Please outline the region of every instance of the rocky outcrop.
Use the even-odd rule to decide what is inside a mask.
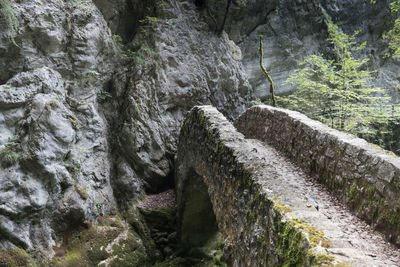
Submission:
[[[393,17],[390,12],[390,1],[378,1],[374,4],[361,0],[337,0],[333,1],[319,0],[308,1],[304,0],[274,1],[248,0],[244,1],[234,1],[230,9],[225,28],[229,35],[241,48],[243,55],[243,64],[251,84],[255,89],[258,96],[264,97],[269,94],[267,80],[259,66],[259,35],[263,35],[264,57],[264,62],[273,77],[278,94],[285,93],[295,88],[291,85],[285,83],[286,79],[294,70],[299,68],[298,64],[308,55],[315,54],[323,54],[327,56],[332,56],[329,43],[325,40],[328,36],[324,20],[323,9],[327,12],[338,25],[348,34],[352,34],[356,30],[361,31],[357,38],[360,43],[367,40],[367,47],[362,52],[358,52],[357,57],[371,57],[369,68],[377,71],[377,80],[371,82],[376,86],[387,88],[391,94],[396,95],[399,75],[398,69],[398,59],[390,59],[383,57],[387,51],[387,45],[383,42],[382,34],[389,30],[393,22]],[[204,14],[212,14],[208,21],[210,26],[215,29],[215,20],[217,25],[221,25],[226,8],[226,1],[220,0],[207,1],[208,11],[204,10]]]
[[[18,0],[9,2],[19,26],[11,33],[5,20],[0,21],[0,198],[0,248],[18,246],[46,257],[51,257],[53,248],[65,243],[63,236],[66,232],[78,233],[82,225],[118,208],[124,208],[147,192],[157,192],[171,185],[174,171],[173,163],[180,126],[191,107],[201,104],[212,104],[231,120],[243,112],[254,96],[245,72],[250,75],[250,82],[261,91],[263,79],[258,68],[256,42],[259,32],[264,34],[264,48],[268,53],[266,61],[279,85],[305,54],[320,50],[323,42],[320,31],[323,26],[318,1],[246,1],[246,7],[240,7],[235,0],[227,20],[226,32],[219,35],[214,32],[223,19],[225,1],[209,1],[79,0],[73,1],[47,0]],[[320,1],[321,5],[335,18],[337,1],[327,3]],[[379,25],[366,39],[379,36],[383,26]],[[371,10],[379,10],[379,17],[387,12],[378,2]],[[357,1],[345,0],[341,5],[355,6]],[[350,16],[336,19],[346,21]],[[385,64],[396,64],[389,59]],[[235,42],[241,46],[245,56]]]
[[[144,180],[146,188],[150,191],[155,191],[166,182],[166,177],[172,174],[172,162],[176,149],[176,142],[180,126],[188,110],[193,106],[201,103],[214,105],[231,119],[237,116],[245,109],[247,103],[251,100],[252,92],[241,65],[241,53],[239,48],[230,40],[226,34],[219,36],[209,30],[203,18],[196,10],[194,4],[189,1],[177,2],[173,1],[158,11],[156,22],[148,21],[132,41],[135,50],[132,59],[135,63],[130,72],[119,71],[113,80],[112,88],[113,96],[108,109],[117,113],[109,114],[110,118],[114,123],[116,145],[122,161],[126,161],[131,168],[133,175],[139,177]],[[126,173],[122,168],[117,170]]]
[[[68,4],[62,1],[20,1],[12,3],[13,10],[20,23],[14,44],[4,32],[0,41],[0,66],[1,70],[0,103],[0,159],[1,163],[0,174],[0,247],[5,248],[15,245],[36,252],[46,252],[46,257],[52,256],[53,246],[61,245],[63,232],[67,229],[77,229],[86,220],[93,220],[101,213],[107,213],[116,206],[110,183],[110,166],[105,121],[99,113],[96,97],[106,80],[110,79],[117,51],[106,23],[95,6],[86,2],[79,5]]]
[[[18,30],[12,35],[2,26],[0,39],[0,248],[21,247],[40,257],[48,258],[53,255],[53,248],[65,246],[65,233],[78,234],[81,227],[141,197],[145,189],[150,192],[157,191],[171,181],[172,165],[178,131],[187,111],[195,104],[212,103],[232,118],[242,112],[253,95],[241,65],[240,49],[225,35],[220,37],[211,32],[192,1],[119,1],[113,2],[97,0],[67,1],[20,0],[11,2],[12,9],[19,23]]]
[[[363,218],[375,227],[386,234],[387,238],[397,245],[400,245],[400,223],[399,212],[400,208],[398,196],[400,192],[399,184],[400,180],[400,159],[368,143],[364,140],[332,129],[323,124],[309,119],[305,116],[297,112],[266,106],[255,106],[247,111],[238,118],[236,125],[239,131],[249,138],[255,138],[263,141],[283,152],[305,170],[310,173],[315,174],[317,178],[335,192],[339,199],[350,206],[358,216]]]

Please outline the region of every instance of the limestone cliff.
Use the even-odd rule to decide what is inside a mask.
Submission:
[[[322,17],[322,7],[348,31],[362,28],[361,40],[369,40],[368,53],[375,56],[372,65],[380,68],[378,84],[394,87],[398,76],[396,59],[384,60],[380,57],[385,51],[383,44],[372,50],[380,41],[380,35],[391,25],[387,0],[371,5],[363,0],[308,1],[304,0],[248,0],[243,8],[234,0],[222,34],[217,33],[225,14],[226,2],[222,0],[116,0],[1,0],[0,5],[0,229],[0,248],[21,247],[39,258],[50,258],[55,254],[54,249],[65,243],[65,234],[79,232],[81,228],[98,220],[99,216],[113,214],[126,209],[145,194],[159,192],[173,182],[174,158],[179,130],[186,114],[196,104],[211,104],[232,120],[249,106],[254,97],[253,88],[262,96],[266,82],[258,66],[257,40],[260,33],[264,35],[265,60],[281,92],[292,89],[282,83],[306,54],[326,51],[325,42],[326,34]],[[17,25],[10,26],[10,16],[17,21]]]
[[[324,20],[324,11],[348,34],[352,34],[356,29],[360,31],[357,41],[362,42],[367,41],[367,47],[356,57],[367,57],[371,58],[369,68],[377,71],[377,80],[373,81],[374,85],[386,88],[396,94],[398,85],[399,71],[399,60],[384,58],[383,55],[388,51],[387,46],[384,42],[382,36],[392,26],[394,18],[390,11],[390,0],[377,1],[372,5],[370,1],[356,0],[273,0],[269,1],[247,0],[245,7],[232,5],[225,29],[230,36],[241,49],[243,54],[243,64],[251,84],[259,96],[264,96],[269,93],[267,87],[268,82],[259,66],[258,41],[259,35],[263,35],[264,57],[265,64],[275,81],[278,93],[286,93],[295,88],[284,81],[297,68],[299,63],[308,55],[321,53],[326,55],[332,54],[330,46],[326,40],[328,35]],[[221,24],[226,3],[222,0],[208,1],[210,13],[216,18],[217,23]],[[214,21],[210,20],[210,25],[214,25]]]
[[[53,247],[63,243],[63,235],[68,229],[77,230],[86,222],[96,221],[98,216],[109,213],[131,200],[139,198],[145,191],[154,192],[164,185],[171,170],[179,127],[186,113],[194,104],[209,103],[215,105],[231,118],[242,112],[252,97],[251,88],[242,68],[240,50],[225,34],[219,36],[210,31],[204,19],[191,1],[117,1],[98,1],[23,0],[10,2],[19,25],[15,36],[9,36],[6,25],[2,29],[0,44],[0,156],[0,248],[17,246],[46,257],[53,256]]]

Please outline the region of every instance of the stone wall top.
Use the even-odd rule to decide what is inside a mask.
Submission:
[[[342,201],[350,206],[358,216],[366,220],[371,224],[386,234],[389,239],[396,244],[400,246],[400,159],[360,138],[335,130],[321,123],[310,119],[300,113],[264,105],[252,107],[241,115],[236,122],[236,128],[248,138],[255,138],[269,144],[282,152],[309,173],[315,174],[317,178],[331,188]]]
[[[349,263],[353,266],[380,266],[387,257],[386,253],[374,254],[370,251],[386,251],[387,242],[382,240],[383,247],[376,247],[376,238],[362,240],[354,237],[355,231],[361,235],[364,230],[356,223],[351,224],[347,220],[357,220],[353,215],[341,209],[331,210],[331,219],[325,215],[326,208],[335,206],[323,190],[308,181],[309,177],[274,148],[256,139],[248,139],[240,133],[215,108],[208,106],[199,106],[193,108],[185,120],[180,133],[176,159],[176,172],[175,179],[178,209],[178,238],[185,247],[207,243],[215,229],[213,221],[224,238],[224,254],[228,261],[228,266],[321,266]],[[298,120],[289,116],[285,119],[272,116],[270,123],[262,121],[264,109],[256,108],[246,117],[242,116],[238,126],[249,126],[246,135],[258,136],[265,132],[276,131],[279,138],[270,133],[277,140],[285,138],[284,134],[294,135],[296,131],[308,131]],[[291,146],[297,142],[315,142],[303,132],[297,140],[290,140]],[[310,205],[310,200],[315,201],[320,208]],[[316,130],[315,135],[327,136]],[[322,140],[320,146],[325,146],[326,140]],[[359,251],[359,246],[363,247],[363,251]],[[345,215],[346,221],[340,220]],[[310,144],[308,150],[313,151]],[[326,127],[327,132],[332,131]],[[298,125],[298,129],[292,125]],[[346,240],[355,241],[351,243]]]
[[[176,163],[176,184],[178,211],[178,222],[181,239],[187,236],[186,229],[201,229],[210,224],[208,219],[204,224],[201,219],[208,215],[199,203],[195,204],[193,198],[205,200],[197,191],[204,187],[203,182],[208,193],[219,229],[225,240],[224,252],[230,266],[283,266],[291,262],[303,266],[309,266],[313,259],[307,254],[309,247],[308,240],[304,234],[289,221],[283,218],[284,213],[274,207],[275,200],[266,194],[261,182],[262,177],[270,176],[269,172],[277,174],[275,170],[268,169],[256,151],[262,151],[262,148],[246,140],[223,115],[211,106],[194,107],[185,120],[180,133]],[[197,227],[192,224],[193,220],[205,225]],[[284,240],[279,237],[284,234],[286,236]],[[190,235],[197,235],[193,230]],[[189,221],[190,215],[195,218]],[[191,225],[184,225],[190,221]]]

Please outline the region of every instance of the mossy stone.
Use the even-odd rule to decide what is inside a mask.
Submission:
[[[10,249],[4,250],[0,250],[0,266],[3,267],[35,267],[37,266],[35,262],[29,255],[26,251],[20,248],[12,248]]]

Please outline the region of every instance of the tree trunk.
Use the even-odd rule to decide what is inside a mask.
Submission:
[[[219,31],[218,34],[222,34],[223,31],[225,26],[226,21],[230,8],[232,1],[233,0],[228,0],[227,3],[226,10],[225,12],[223,21]]]
[[[275,93],[274,83],[269,73],[263,64],[263,47],[262,40],[263,36],[261,34],[260,36],[260,48],[259,46],[260,54],[260,66],[267,78],[270,83],[270,92],[272,103],[272,104],[274,107],[276,106]]]

